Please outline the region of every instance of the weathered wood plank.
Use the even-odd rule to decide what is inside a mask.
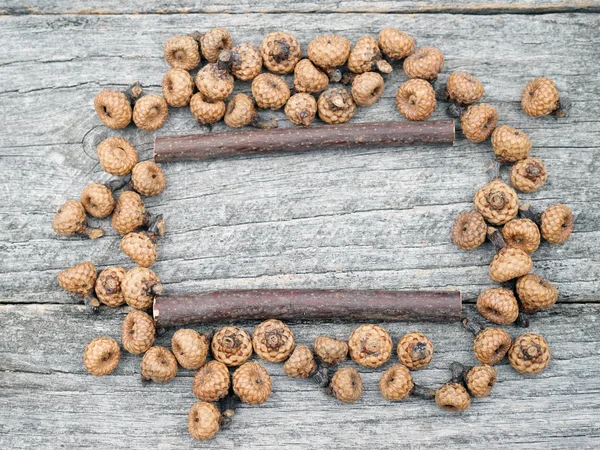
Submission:
[[[322,393],[310,381],[290,379],[284,376],[281,365],[264,363],[273,378],[274,391],[269,401],[261,407],[241,407],[230,432],[222,432],[214,442],[192,445],[202,448],[398,448],[397,438],[409,443],[415,448],[439,448],[440,444],[470,448],[593,448],[598,445],[600,434],[597,419],[600,406],[600,347],[596,327],[600,314],[600,305],[561,305],[536,316],[530,331],[543,333],[551,347],[553,359],[547,371],[535,377],[523,377],[514,372],[505,361],[498,366],[499,380],[491,397],[474,401],[471,409],[460,415],[445,413],[432,404],[416,398],[396,405],[386,402],[379,394],[377,384],[381,373],[391,362],[379,370],[359,368],[365,385],[364,397],[355,405],[342,405]],[[2,305],[0,309],[0,383],[4,407],[0,409],[0,441],[4,448],[41,448],[65,446],[71,448],[175,448],[192,443],[186,432],[186,413],[195,398],[191,392],[191,371],[181,370],[176,379],[165,385],[142,386],[138,378],[140,356],[125,354],[113,375],[100,378],[87,375],[81,363],[81,351],[88,340],[101,334],[119,338],[119,331],[126,309],[104,311],[94,318],[83,307],[63,305]],[[417,329],[432,337],[436,351],[432,365],[414,374],[419,383],[435,387],[447,380],[450,361],[475,362],[470,347],[472,336],[458,325],[386,323],[395,341],[405,332]],[[355,324],[320,323],[315,325],[291,323],[297,342],[309,344],[322,332],[346,338]],[[158,338],[158,343],[168,346],[173,329]],[[522,331],[513,327],[506,328],[514,337]],[[250,332],[255,324],[244,323],[245,328]]]

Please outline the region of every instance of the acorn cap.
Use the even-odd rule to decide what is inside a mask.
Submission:
[[[286,103],[284,111],[289,120],[296,125],[309,126],[315,118],[317,111],[317,103],[315,99],[312,95],[305,93],[299,93],[292,96]]]
[[[242,402],[253,405],[261,404],[267,401],[270,395],[272,388],[271,378],[265,369],[258,362],[246,362],[235,371],[232,377],[233,389],[235,393],[239,397]]]
[[[101,271],[95,282],[95,292],[100,302],[110,307],[115,307],[120,306],[125,303],[125,299],[121,290],[121,283],[127,271],[123,267],[117,266],[110,266]]]
[[[308,57],[315,65],[324,69],[332,69],[344,65],[349,57],[351,49],[351,43],[347,38],[337,35],[321,35],[313,39],[309,44],[307,50]]]
[[[280,77],[276,75],[267,73],[263,73],[254,78],[251,87],[253,96],[256,103],[259,108],[265,109],[269,108],[275,110],[284,106],[290,96],[290,90],[285,81]]]
[[[192,36],[174,36],[165,43],[164,52],[164,58],[168,64],[175,68],[186,70],[192,70],[197,67],[200,62],[200,55],[197,41]]]
[[[481,213],[485,220],[492,225],[503,225],[518,215],[519,199],[515,190],[499,179],[494,179],[478,190],[474,197],[474,206],[477,211]]]
[[[353,117],[356,110],[356,105],[350,93],[344,87],[335,87],[325,90],[319,97],[317,103],[319,118],[323,121],[330,124],[344,123],[348,121]]]
[[[104,171],[115,176],[123,176],[129,174],[138,161],[138,156],[135,147],[128,141],[122,138],[112,137],[101,141],[96,150],[99,161]]]
[[[57,233],[64,236],[69,236],[81,234],[87,229],[87,219],[84,206],[78,200],[68,200],[59,208],[52,221],[52,228]]]
[[[533,262],[530,256],[521,249],[510,247],[505,247],[496,254],[489,268],[489,274],[491,279],[499,284],[527,274],[533,269]]]
[[[354,47],[351,51],[347,62],[347,66],[350,71],[356,73],[362,73],[375,70],[378,70],[384,73],[390,73],[392,70],[392,66],[386,61],[382,59],[382,55],[377,40],[370,36],[364,36],[359,38]]]
[[[293,333],[289,327],[279,320],[274,319],[270,319],[259,324],[254,331],[252,339],[253,347],[256,354],[262,359],[272,362],[283,362],[289,357],[293,350],[295,345]]]
[[[158,95],[148,94],[150,95],[145,95],[136,101],[133,111],[133,121],[138,128],[145,131],[153,131],[161,127],[166,121],[168,114],[168,107],[167,103],[163,97]]]
[[[406,334],[399,340],[397,350],[398,357],[401,363],[411,370],[418,370],[427,366],[431,361],[433,357],[434,349],[433,345],[429,338],[420,332],[412,332]]]
[[[542,237],[547,241],[553,244],[562,244],[568,240],[573,230],[574,224],[573,214],[571,210],[568,206],[561,204],[554,204],[546,209],[541,216],[541,229]]]
[[[124,235],[136,230],[141,227],[147,224],[149,217],[146,211],[144,203],[139,194],[132,191],[123,191],[119,196],[117,200],[115,209],[111,220],[113,229],[119,233]]]
[[[155,240],[149,236],[147,232],[133,232],[124,236],[121,240],[120,249],[138,265],[144,267],[149,267],[157,260],[157,252]]]
[[[471,395],[479,398],[488,396],[491,392],[496,382],[497,372],[494,367],[487,365],[478,365],[467,370],[464,376],[466,386]]]
[[[268,34],[261,43],[259,48],[263,61],[264,66],[270,71],[276,74],[284,74],[292,72],[302,56],[302,52],[300,43],[296,37],[288,33],[282,32],[274,32]]]
[[[543,371],[549,364],[551,358],[549,346],[542,336],[535,334],[524,334],[517,337],[513,343],[508,353],[509,362],[516,371],[522,374],[537,374]]]
[[[408,119],[413,121],[424,120],[430,117],[436,106],[435,92],[430,83],[421,79],[411,79],[402,84],[399,88],[396,94],[396,105],[399,112]]]
[[[167,382],[176,376],[178,368],[177,361],[172,353],[166,347],[159,346],[152,347],[145,353],[141,363],[141,375],[143,380],[157,382]]]
[[[234,78],[228,71],[220,68],[217,63],[210,63],[205,66],[197,73],[195,82],[199,92],[203,95],[204,98],[213,101],[225,100],[233,91],[234,83]]]
[[[379,73],[371,72],[366,72],[355,77],[352,83],[352,88],[351,90],[353,99],[358,106],[364,107],[371,106],[380,99],[384,91],[384,82],[383,78]]]
[[[131,122],[132,116],[132,110],[130,100],[127,95],[123,92],[115,90],[103,90],[97,94],[94,100],[94,107],[98,116],[107,127],[115,129],[121,129],[126,127]]]
[[[166,186],[166,178],[160,167],[155,163],[151,161],[144,161],[139,163],[133,168],[132,173],[131,180],[133,187],[138,193],[147,197],[158,195],[163,192]]]
[[[354,362],[363,366],[375,368],[384,364],[389,358],[393,349],[392,341],[388,332],[380,326],[371,324],[364,324],[355,329],[350,336],[348,342],[350,356]]]
[[[557,302],[558,296],[558,290],[553,284],[539,276],[534,274],[528,274],[518,279],[516,286],[516,290],[519,300],[524,311],[531,312],[548,308]]]
[[[192,96],[190,103],[190,109],[193,115],[198,122],[203,125],[210,125],[215,123],[222,119],[226,110],[225,102],[221,100],[217,101],[209,101],[204,99],[201,93],[198,92]]]
[[[163,96],[168,105],[174,107],[181,107],[186,106],[190,102],[194,89],[194,81],[191,76],[186,70],[174,68],[164,74],[162,81],[162,88]]]
[[[478,101],[483,97],[484,91],[483,83],[477,78],[468,72],[453,72],[448,78],[446,85],[446,93],[448,98],[462,105],[470,105]]]
[[[284,371],[289,377],[296,378],[306,378],[311,376],[316,372],[318,368],[315,362],[312,351],[306,345],[299,345],[298,344],[289,358],[284,364]]]
[[[473,347],[474,352],[477,359],[484,364],[492,365],[502,360],[510,348],[512,341],[509,334],[505,330],[498,328],[485,328],[475,336]]]
[[[239,366],[249,359],[253,352],[252,341],[248,333],[244,330],[235,326],[227,326],[218,330],[213,336],[211,346],[213,356],[216,360],[221,362],[230,367]]]
[[[479,212],[464,212],[458,215],[452,228],[451,236],[453,241],[458,248],[465,251],[470,251],[475,249],[485,242],[487,234],[487,226],[483,217]]]
[[[174,334],[171,341],[172,350],[179,364],[186,369],[193,370],[200,368],[205,361],[209,350],[209,340],[205,335],[201,334],[194,330],[190,329],[179,329]]]
[[[530,152],[532,145],[531,141],[528,135],[522,131],[507,125],[501,125],[495,128],[491,136],[491,141],[494,152],[499,159],[504,162],[514,162],[525,158]]]
[[[252,44],[245,42],[231,48],[232,60],[231,71],[235,78],[244,81],[249,81],[255,78],[260,72],[262,68],[262,57],[259,50]]]
[[[442,52],[438,49],[434,47],[423,47],[417,49],[403,61],[403,68],[408,78],[418,78],[426,80],[432,80],[436,78],[443,68],[444,62],[444,58]]]
[[[95,266],[91,261],[84,261],[60,272],[57,277],[58,281],[60,287],[72,293],[85,297],[89,295],[93,291],[97,274]]]
[[[296,92],[303,93],[314,93],[323,91],[329,83],[329,77],[319,69],[308,59],[302,59],[297,64],[294,70],[294,88]]]
[[[408,368],[401,364],[395,364],[387,369],[382,375],[379,382],[379,388],[382,396],[388,400],[395,401],[402,400],[409,397],[414,387],[413,378]]]
[[[220,429],[221,428],[222,416],[218,409],[211,403],[205,402],[196,402],[191,408],[188,414],[188,430],[193,439],[200,440],[206,440],[214,438]]]
[[[435,398],[436,404],[441,408],[453,412],[460,412],[464,411],[470,407],[471,401],[470,396],[465,387],[459,383],[446,383],[436,391]]]
[[[349,350],[348,345],[345,341],[327,336],[318,336],[315,340],[313,347],[315,353],[325,364],[334,365],[346,359]]]
[[[127,272],[121,282],[121,287],[126,303],[133,308],[143,310],[151,308],[155,295],[159,294],[162,290],[159,278],[152,270],[144,267],[134,267]]]
[[[547,115],[555,111],[560,108],[560,96],[555,84],[550,78],[540,77],[529,82],[523,91],[521,101],[522,108],[525,113],[533,117],[539,117]]]
[[[106,185],[98,183],[91,183],[84,188],[81,194],[80,201],[87,213],[96,218],[105,218],[111,214],[115,206],[115,202],[111,190]]]
[[[539,247],[540,241],[540,232],[538,227],[531,219],[513,219],[505,224],[502,230],[502,235],[507,246],[510,247],[518,248],[529,254],[533,253]]]
[[[378,39],[379,46],[384,55],[392,59],[402,59],[407,57],[414,51],[415,41],[413,37],[394,28],[386,27],[379,32]]]
[[[224,116],[224,120],[227,125],[232,128],[240,128],[252,124],[257,118],[257,113],[254,105],[254,101],[247,94],[239,93],[234,96],[227,104]]]
[[[540,159],[529,157],[515,163],[512,167],[510,173],[510,179],[513,186],[518,190],[522,192],[533,192],[539,190],[546,182],[548,175],[547,170],[544,164]]]
[[[147,351],[154,343],[156,335],[155,325],[151,316],[142,311],[133,310],[128,313],[123,322],[122,327],[122,344],[124,349],[133,354],[141,354]]]
[[[461,128],[464,135],[468,140],[475,143],[479,143],[484,141],[490,137],[496,127],[498,118],[498,113],[494,107],[485,103],[481,103],[469,106],[467,110],[461,115]]]
[[[485,289],[479,296],[477,300],[477,309],[483,317],[492,322],[498,324],[509,324],[516,321],[519,313],[519,307],[516,298],[511,290],[499,287]]]
[[[194,395],[203,401],[215,402],[227,396],[230,386],[230,376],[228,368],[223,363],[216,361],[209,361],[199,368],[194,377],[192,389]]]
[[[90,341],[86,346],[84,350],[84,364],[88,372],[93,375],[100,376],[110,374],[117,366],[120,360],[120,351],[118,343],[113,339],[106,337],[99,337]]]
[[[337,370],[333,376],[329,388],[329,393],[342,402],[347,403],[352,403],[358,400],[362,396],[363,390],[363,383],[360,375],[358,371],[351,367],[344,367]]]

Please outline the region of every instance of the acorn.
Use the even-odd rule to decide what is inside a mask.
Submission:
[[[80,197],[80,201],[87,213],[96,218],[106,218],[111,214],[115,206],[115,203],[111,189],[106,185],[98,183],[90,183],[83,190]]]
[[[213,337],[211,347],[213,356],[217,361],[221,362],[230,367],[239,366],[249,359],[253,352],[252,341],[248,333],[241,328],[234,326],[227,326],[218,330]]]
[[[558,289],[551,283],[538,275],[532,274],[527,274],[518,279],[516,286],[516,291],[523,311],[532,312],[543,309],[546,309],[555,304],[558,298]]]
[[[533,268],[533,262],[529,254],[518,248],[506,246],[503,238],[499,231],[492,227],[488,227],[488,236],[499,252],[494,257],[489,268],[489,274],[491,279],[496,282],[502,283],[529,273]]]
[[[563,204],[554,204],[546,209],[541,216],[541,233],[543,238],[547,241],[553,244],[562,244],[568,240],[573,230],[574,224],[573,214],[570,208]]]
[[[313,375],[318,370],[318,366],[315,362],[313,353],[306,345],[297,345],[291,355],[284,364],[284,370],[287,376],[294,378],[307,378]]]
[[[307,48],[308,57],[312,63],[326,71],[330,71],[345,64],[350,54],[351,48],[351,43],[347,38],[337,35],[322,35],[312,39]]]
[[[329,82],[329,77],[319,69],[308,59],[302,59],[296,66],[294,70],[294,88],[296,92],[303,93],[314,93],[323,91],[327,86]]]
[[[332,396],[333,396],[343,403],[352,403],[357,401],[362,396],[363,390],[363,383],[359,373],[357,370],[351,367],[343,367],[336,371],[332,378],[327,393]]]
[[[382,395],[386,400],[397,401],[405,399],[409,397],[414,387],[413,378],[407,367],[401,364],[394,364],[385,371],[382,375],[379,382],[379,388]]]
[[[485,103],[479,103],[468,107],[466,111],[460,116],[462,132],[469,141],[476,143],[482,142],[489,138],[497,126],[498,114],[494,107]]]
[[[234,84],[234,79],[227,69],[225,70],[219,67],[218,63],[210,63],[205,66],[197,73],[195,82],[199,92],[202,94],[203,98],[215,101],[224,100],[233,92]]]
[[[461,105],[470,105],[480,100],[484,94],[484,85],[478,78],[467,72],[453,72],[448,78],[446,85],[446,94],[447,98]]]
[[[403,61],[403,68],[408,78],[418,78],[426,80],[433,80],[437,78],[443,67],[444,63],[444,58],[442,52],[438,49],[434,47],[423,47],[417,49]]]
[[[268,34],[261,43],[259,48],[263,61],[264,66],[270,71],[276,74],[284,74],[292,72],[302,56],[301,45],[297,38],[289,33],[281,32],[274,32]]]
[[[164,75],[162,81],[162,88],[163,96],[168,105],[174,107],[182,107],[188,105],[193,94],[194,88],[194,81],[190,74],[186,70],[173,68]]]
[[[530,219],[525,218],[523,219],[513,219],[504,225],[502,230],[502,234],[507,246],[521,249],[522,250],[529,254],[533,253],[539,247],[540,241],[540,232],[538,226]]]
[[[295,345],[293,332],[289,327],[279,320],[271,319],[260,323],[255,329],[252,338],[253,347],[255,352],[260,358],[270,362],[283,362],[289,357],[293,350]]]
[[[140,310],[144,310],[150,308],[153,303],[154,297],[162,292],[162,287],[158,276],[151,270],[144,267],[134,267],[126,273],[121,282],[121,289],[126,303],[131,307]]]
[[[86,369],[91,375],[102,376],[112,373],[117,366],[120,360],[120,351],[118,343],[113,339],[106,337],[99,337],[92,340],[85,346],[83,358]]]
[[[508,351],[512,343],[510,336],[505,330],[498,328],[484,328],[478,323],[465,317],[462,321],[464,327],[475,335],[473,347],[476,358],[483,364],[493,365],[502,360]]]
[[[470,395],[464,385],[463,374],[464,366],[458,363],[452,363],[450,367],[452,374],[452,378],[438,389],[435,394],[435,400],[437,405],[442,409],[453,412],[460,412],[464,411],[470,407],[471,403]]]
[[[215,402],[227,396],[230,386],[230,376],[229,371],[226,365],[217,361],[209,361],[199,368],[194,377],[192,389],[194,395],[203,401]]]
[[[232,39],[229,33],[225,28],[218,27],[210,29],[207,33],[198,35],[201,47],[202,54],[206,60],[212,63],[216,62],[221,51],[225,49],[229,51],[232,47]]]
[[[97,297],[100,302],[110,307],[115,307],[123,305],[125,301],[121,288],[122,281],[127,271],[123,267],[117,266],[112,266],[104,269],[97,278],[95,284],[95,292]]]
[[[152,347],[145,353],[141,363],[141,376],[143,381],[164,382],[168,382],[176,376],[178,368],[177,361],[171,351],[164,347],[159,346]]]
[[[532,145],[531,141],[528,135],[522,131],[506,125],[501,125],[495,128],[491,136],[491,141],[494,152],[499,160],[503,162],[515,162],[523,159],[527,157],[531,149]]]
[[[380,99],[384,92],[384,82],[383,78],[379,73],[371,72],[365,72],[355,77],[352,83],[352,88],[351,90],[353,99],[358,106],[365,107],[371,106]]]
[[[154,321],[150,315],[142,311],[133,310],[128,313],[123,322],[122,327],[122,344],[124,349],[133,354],[141,354],[146,352],[154,343],[156,335],[156,331]]]
[[[502,225],[515,218],[519,210],[519,201],[518,196],[514,189],[509,186],[499,178],[495,178],[477,191],[474,197],[474,207],[484,218],[489,223],[495,225]]]
[[[96,239],[104,235],[104,231],[99,228],[89,228],[87,220],[86,212],[82,203],[76,200],[68,200],[59,208],[52,221],[52,229],[58,234],[64,236],[69,236],[82,235],[92,239]]]
[[[401,85],[396,94],[396,105],[399,112],[405,117],[410,120],[424,120],[430,117],[434,111],[436,106],[436,102],[435,93],[430,83],[421,79],[411,79]]]
[[[497,379],[497,372],[495,368],[489,365],[483,364],[485,365],[479,365],[469,368],[464,371],[464,379],[467,389],[472,396],[479,398],[488,396],[492,391]]]
[[[138,193],[131,191],[123,191],[118,197],[112,220],[112,228],[119,233],[124,235],[136,230],[141,227],[148,225],[151,216],[146,211],[143,201]]]
[[[519,314],[519,307],[516,298],[511,290],[499,287],[485,289],[479,296],[477,300],[477,309],[483,317],[492,322],[498,324],[510,324],[516,321]]]
[[[346,359],[349,350],[348,345],[345,341],[327,336],[319,336],[314,340],[313,348],[315,353],[325,364],[334,365]]]
[[[94,107],[98,116],[106,127],[117,129],[121,129],[127,127],[131,121],[132,117],[132,97],[125,92],[114,90],[103,90],[96,95],[94,99]]]
[[[164,57],[167,63],[174,68],[180,69],[188,71],[196,68],[200,62],[199,42],[191,36],[174,36],[165,43],[164,50]]]
[[[260,52],[255,46],[246,42],[236,46],[231,49],[231,72],[234,76],[236,78],[243,81],[249,81],[255,78],[261,71],[263,62]]]
[[[253,97],[258,107],[264,109],[269,109],[277,110],[284,106],[290,96],[290,90],[285,81],[279,76],[267,73],[262,73],[253,80],[251,88]]]
[[[158,255],[157,254],[156,235],[146,232],[130,232],[121,239],[120,249],[137,264],[142,267],[150,267],[156,260]]]
[[[171,348],[179,364],[186,369],[195,370],[201,367],[204,363],[207,357],[210,345],[210,342],[206,335],[198,333],[197,331],[190,329],[179,329],[174,334],[171,341]]]
[[[512,367],[519,373],[530,375],[537,374],[546,369],[550,362],[551,356],[549,346],[542,336],[535,334],[524,334],[517,337],[514,341],[508,353],[508,360]]]
[[[208,440],[214,438],[220,429],[223,421],[222,413],[212,403],[204,402],[196,402],[191,408],[188,414],[188,431],[192,438],[199,440]]]
[[[485,242],[487,233],[487,226],[482,215],[478,212],[464,212],[458,215],[453,226],[451,235],[454,243],[460,250],[469,251],[476,249]]]
[[[215,101],[205,99],[201,93],[195,93],[190,100],[190,109],[197,122],[203,125],[211,125],[219,121],[224,117],[226,109],[225,102],[221,100]]]
[[[394,28],[386,27],[379,32],[378,39],[379,47],[385,56],[391,59],[402,59],[407,57],[414,51],[415,41],[413,37]]]
[[[351,51],[347,63],[348,68],[351,72],[358,73],[362,73],[377,70],[383,73],[389,73],[393,70],[391,65],[385,60],[382,57],[378,42],[372,37],[368,36],[360,37]]]
[[[567,100],[561,102],[560,94],[555,84],[551,79],[544,77],[539,77],[529,82],[523,91],[521,99],[521,105],[524,112],[533,117],[541,117],[553,113],[558,117],[566,117],[570,104]]]
[[[392,339],[387,331],[378,325],[368,324],[364,324],[355,329],[351,334],[348,340],[349,351],[351,359],[358,364],[363,366],[375,368],[384,364],[389,358],[393,349]]]
[[[284,111],[289,120],[296,125],[309,126],[315,118],[317,111],[317,103],[315,99],[312,95],[305,93],[299,93],[290,97],[285,106]]]
[[[242,402],[252,405],[256,405],[261,404],[267,401],[270,395],[272,388],[272,382],[270,377],[266,370],[257,362],[246,362],[237,369],[233,374],[232,378],[233,390]]]
[[[403,364],[410,370],[418,370],[428,366],[433,357],[434,349],[433,345],[429,338],[419,332],[413,332],[405,334],[399,341],[397,348],[397,354],[400,361]]]
[[[104,171],[110,174],[118,176],[123,176],[129,174],[138,161],[138,156],[135,147],[128,141],[122,138],[114,137],[103,140],[98,146],[96,151],[99,161]]]
[[[548,175],[545,165],[540,159],[529,157],[515,163],[512,167],[510,173],[511,184],[518,190],[522,192],[533,192],[539,190],[546,182]]]
[[[150,95],[145,95],[136,101],[133,110],[133,121],[138,128],[145,131],[153,131],[163,126],[168,116],[168,107],[167,103],[163,97],[158,95],[148,94]]]
[[[57,277],[58,283],[61,288],[72,293],[80,295],[82,297],[87,297],[93,292],[97,274],[95,266],[91,261],[84,261],[60,272]]]
[[[262,121],[259,116],[255,108],[253,99],[245,94],[239,93],[232,98],[227,104],[224,119],[225,123],[230,127],[235,128],[239,128],[250,125],[260,128],[273,128],[277,127],[277,123],[275,120],[267,121]]]
[[[334,88],[329,88],[320,95],[317,102],[318,112],[319,118],[323,121],[330,124],[344,123],[350,120],[353,116],[356,110],[356,105],[350,93],[342,87],[336,87]]]
[[[151,161],[144,161],[139,163],[132,169],[131,182],[132,186],[135,191],[144,196],[149,197],[158,195],[163,192],[166,186],[166,179],[164,174],[160,167],[155,163]]]

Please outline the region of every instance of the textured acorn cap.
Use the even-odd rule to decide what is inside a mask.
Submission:
[[[91,261],[84,261],[60,272],[57,277],[60,287],[72,293],[85,297],[93,291],[97,274],[95,266]]]
[[[379,382],[379,388],[382,396],[388,400],[395,401],[402,400],[409,397],[414,387],[413,378],[408,368],[401,364],[395,364],[386,370],[382,375]]]
[[[342,402],[347,403],[352,403],[358,400],[362,396],[363,390],[363,383],[360,375],[358,371],[351,367],[344,367],[337,370],[333,376],[330,385],[330,391],[332,395]]]
[[[149,267],[157,260],[157,248],[155,241],[145,232],[132,232],[124,236],[121,240],[120,249],[138,265],[144,267]]]
[[[289,377],[298,378],[306,378],[312,375],[316,372],[317,368],[312,351],[306,345],[297,345],[292,354],[284,364],[284,371]]]
[[[253,80],[251,88],[253,97],[258,107],[265,109],[269,108],[275,110],[284,106],[290,96],[290,89],[282,78],[276,75],[266,73],[262,73]]]
[[[482,98],[484,94],[484,87],[482,82],[478,78],[467,72],[453,72],[448,78],[446,86],[446,93],[449,99],[463,105],[470,105],[476,102]]]
[[[353,116],[356,110],[356,105],[350,93],[344,87],[335,87],[325,90],[319,97],[317,103],[319,118],[324,122],[331,124],[344,123],[350,120]]]
[[[174,36],[165,43],[164,52],[164,58],[168,64],[175,68],[186,70],[192,70],[197,67],[200,62],[200,55],[197,41],[190,36]]]
[[[453,241],[458,248],[465,251],[473,250],[479,247],[486,240],[487,232],[487,226],[482,215],[477,212],[464,212],[458,215],[452,228],[451,236]]]
[[[222,417],[219,411],[212,403],[204,402],[196,402],[191,408],[188,414],[188,431],[192,438],[199,440],[206,440],[214,438],[220,429]]]
[[[466,372],[465,377],[465,383],[471,395],[479,398],[488,396],[491,392],[496,382],[497,376],[497,372],[494,367],[487,365],[479,365],[473,367]]]
[[[94,107],[98,116],[104,124],[110,128],[117,129],[125,128],[131,122],[132,116],[132,111],[130,99],[124,92],[113,90],[103,90],[97,94],[94,100]]]
[[[262,359],[272,362],[283,362],[289,357],[293,350],[295,345],[293,332],[289,327],[279,320],[271,319],[260,323],[255,329],[252,338],[253,347],[256,354]]]
[[[444,58],[442,52],[438,49],[434,47],[423,47],[417,49],[403,61],[403,68],[408,78],[418,78],[426,80],[432,80],[436,78],[443,68],[444,62]]]
[[[502,234],[507,246],[518,248],[529,254],[533,253],[539,247],[540,241],[540,232],[538,227],[531,219],[513,219],[505,224],[502,230]]]
[[[151,316],[142,311],[133,310],[128,313],[123,322],[122,327],[122,344],[124,349],[133,354],[141,354],[147,351],[154,343],[156,335],[155,325]]]
[[[399,340],[397,348],[397,354],[400,361],[403,364],[410,370],[418,370],[427,366],[432,360],[434,351],[434,347],[430,339],[420,332],[412,332],[406,334]]]
[[[204,99],[201,93],[197,93],[192,96],[190,103],[190,109],[193,115],[198,122],[203,125],[208,125],[213,124],[222,119],[226,110],[225,102],[221,100],[217,101],[212,101]]]
[[[346,359],[349,350],[348,345],[345,341],[327,336],[318,336],[315,340],[313,347],[315,353],[324,363],[332,365],[336,364]]]
[[[266,370],[257,362],[246,362],[237,369],[232,376],[233,390],[242,402],[254,405],[262,404],[268,400],[272,389],[272,382],[270,377]]]
[[[557,110],[560,106],[560,96],[555,84],[550,78],[540,77],[529,82],[523,91],[521,101],[522,108],[525,113],[533,117],[539,117],[547,115]]]
[[[520,277],[530,272],[533,268],[533,262],[530,256],[522,250],[514,247],[505,247],[496,254],[489,268],[489,273],[490,277],[494,282],[501,283]]]
[[[486,328],[476,334],[474,341],[473,348],[476,358],[483,364],[493,365],[502,360],[510,348],[512,341],[509,334],[505,330],[498,328]]]
[[[315,118],[317,111],[317,103],[315,99],[312,95],[305,93],[299,93],[290,97],[285,106],[284,111],[289,120],[296,125],[309,126]]]
[[[224,120],[227,125],[232,128],[240,128],[251,124],[257,119],[257,113],[254,105],[254,101],[247,94],[239,93],[234,96],[227,104],[224,117]]]
[[[164,75],[162,81],[162,88],[163,96],[168,105],[174,107],[181,107],[186,106],[190,102],[194,89],[194,82],[190,74],[186,70],[173,68]]]
[[[209,361],[199,368],[194,377],[192,391],[200,400],[214,402],[223,398],[228,395],[230,384],[230,376],[229,371],[226,365],[217,361]]]
[[[498,116],[496,109],[491,105],[484,103],[473,105],[471,105],[461,117],[461,126],[464,136],[470,141],[476,143],[482,142],[489,138],[496,127]]]
[[[321,35],[313,39],[308,45],[307,52],[310,61],[319,67],[326,69],[332,69],[345,64],[350,54],[351,48],[351,43],[347,38],[337,35]]]
[[[364,107],[371,106],[380,99],[384,91],[384,82],[383,78],[379,73],[371,72],[366,72],[355,77],[352,83],[352,88],[351,90],[353,99],[358,106]]]
[[[477,211],[481,213],[485,220],[492,225],[503,225],[515,217],[518,212],[519,201],[518,196],[515,190],[499,179],[494,179],[477,191],[474,197],[474,206]]]
[[[359,38],[354,47],[351,51],[347,62],[347,66],[350,71],[356,73],[362,73],[374,70],[378,70],[385,73],[390,73],[392,70],[392,66],[386,61],[382,59],[382,55],[377,40],[370,36],[364,36]]]
[[[481,315],[491,322],[498,324],[509,324],[515,322],[519,313],[519,308],[516,298],[511,290],[499,287],[485,289],[479,296],[477,300],[477,308]]]
[[[132,171],[131,181],[134,189],[140,194],[148,197],[160,194],[166,188],[166,178],[162,170],[156,163],[149,161],[144,161],[137,164]]]
[[[150,380],[154,382],[167,382],[176,376],[178,368],[177,361],[173,354],[166,347],[159,346],[152,347],[145,353],[141,363],[141,375],[143,380]]]
[[[453,412],[460,412],[464,411],[470,407],[471,401],[470,396],[465,387],[459,383],[446,383],[437,390],[435,396],[436,404],[442,409]]]
[[[551,356],[549,346],[542,336],[535,334],[524,334],[517,337],[514,341],[508,353],[509,362],[516,371],[522,374],[537,374],[546,369],[550,362]]]
[[[411,79],[401,85],[397,91],[396,96],[396,105],[399,112],[405,117],[410,120],[424,120],[430,117],[434,111],[436,106],[435,92],[429,82],[421,79]]]
[[[121,287],[126,303],[133,308],[143,310],[151,308],[155,295],[159,294],[162,290],[159,277],[151,270],[144,267],[134,267],[126,273],[121,283]]]
[[[148,220],[148,216],[146,212],[145,206],[139,194],[132,191],[123,191],[118,197],[112,220],[112,226],[114,230],[123,235],[127,234],[146,224]]]
[[[353,361],[360,365],[375,368],[384,364],[389,358],[393,349],[392,339],[387,331],[378,325],[368,324],[364,324],[355,329],[351,334],[348,340],[349,352]]]
[[[80,197],[80,201],[87,213],[97,218],[104,218],[110,215],[114,209],[115,203],[111,190],[106,185],[98,183],[90,183],[83,190]]]
[[[539,276],[534,274],[528,274],[518,279],[516,286],[516,290],[519,300],[524,311],[531,312],[548,308],[557,302],[558,296],[558,290],[553,284]]]
[[[213,336],[211,346],[213,356],[216,360],[221,362],[230,367],[239,366],[249,359],[253,352],[252,341],[248,333],[241,328],[234,326],[227,326],[218,330]]]
[[[384,55],[392,59],[402,59],[407,57],[414,51],[415,41],[413,37],[394,28],[387,27],[381,30],[378,36],[378,40],[379,46]]]
[[[200,368],[207,358],[209,347],[209,340],[205,335],[201,334],[194,330],[190,329],[179,329],[174,334],[171,341],[172,350],[179,364],[186,369],[193,370]]]
[[[231,51],[233,56],[233,63],[231,67],[231,72],[238,80],[249,81],[255,78],[260,72],[262,68],[262,57],[259,50],[252,44],[245,42],[233,47]]]
[[[541,233],[543,238],[547,241],[553,244],[562,244],[568,240],[573,230],[574,224],[573,214],[570,208],[563,204],[554,204],[546,209],[542,214],[541,219]]]
[[[87,227],[87,219],[84,206],[78,200],[68,200],[61,206],[55,215],[51,224],[54,231],[60,235],[67,236],[82,234]]]
[[[120,306],[125,303],[124,297],[121,288],[121,283],[127,271],[122,267],[118,266],[112,266],[106,268],[100,273],[95,282],[95,292],[100,302],[110,307],[115,307]]]
[[[106,337],[99,337],[90,341],[86,346],[84,350],[84,364],[88,372],[93,375],[100,376],[110,374],[117,366],[120,360],[120,351],[118,343],[113,339]]]
[[[329,85],[329,77],[315,66],[309,59],[302,59],[296,66],[294,70],[294,88],[296,92],[305,93],[314,93],[323,91]]]
[[[158,95],[148,94],[150,95],[145,95],[136,101],[133,111],[133,121],[138,128],[145,131],[153,131],[163,126],[168,116],[168,107],[167,103],[163,97]]]
[[[268,34],[261,43],[259,48],[263,61],[264,66],[270,71],[276,74],[284,74],[292,72],[302,56],[302,52],[300,43],[296,37],[288,33],[282,32],[274,32]]]
[[[510,173],[510,179],[513,186],[518,190],[522,192],[533,192],[539,190],[546,182],[548,175],[547,170],[544,164],[540,159],[529,157],[515,163],[512,167]]]
[[[223,49],[230,50],[232,47],[232,39],[229,33],[225,28],[217,27],[210,30],[202,35],[201,34],[200,41],[202,54],[211,64],[217,61],[219,54]]]
[[[234,85],[234,77],[226,70],[220,69],[217,63],[210,63],[203,67],[196,75],[196,86],[205,99],[208,99],[213,101],[224,100],[232,93]]]
[[[138,156],[135,147],[128,141],[122,138],[114,137],[103,140],[98,146],[96,150],[99,161],[104,171],[110,174],[118,176],[123,176],[129,174],[138,161]]]
[[[491,136],[491,141],[494,152],[499,159],[504,162],[513,162],[526,158],[531,149],[532,145],[531,141],[528,135],[522,131],[506,125],[501,125],[495,128]]]

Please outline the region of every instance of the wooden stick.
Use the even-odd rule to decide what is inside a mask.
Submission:
[[[358,123],[331,125],[302,128],[284,128],[265,130],[258,130],[178,136],[160,136],[154,140],[154,158],[156,162],[199,160],[276,152],[302,152],[320,149],[344,149],[358,147],[395,147],[422,144],[453,144],[455,137],[455,126],[452,120],[443,121]]]
[[[365,290],[330,290],[256,289],[254,290],[227,290],[190,294],[175,294],[159,296],[155,298],[153,315],[158,326],[167,327],[187,324],[275,318],[285,320],[332,320],[355,321],[406,321],[457,322],[461,320],[462,298],[460,291],[387,291]]]

